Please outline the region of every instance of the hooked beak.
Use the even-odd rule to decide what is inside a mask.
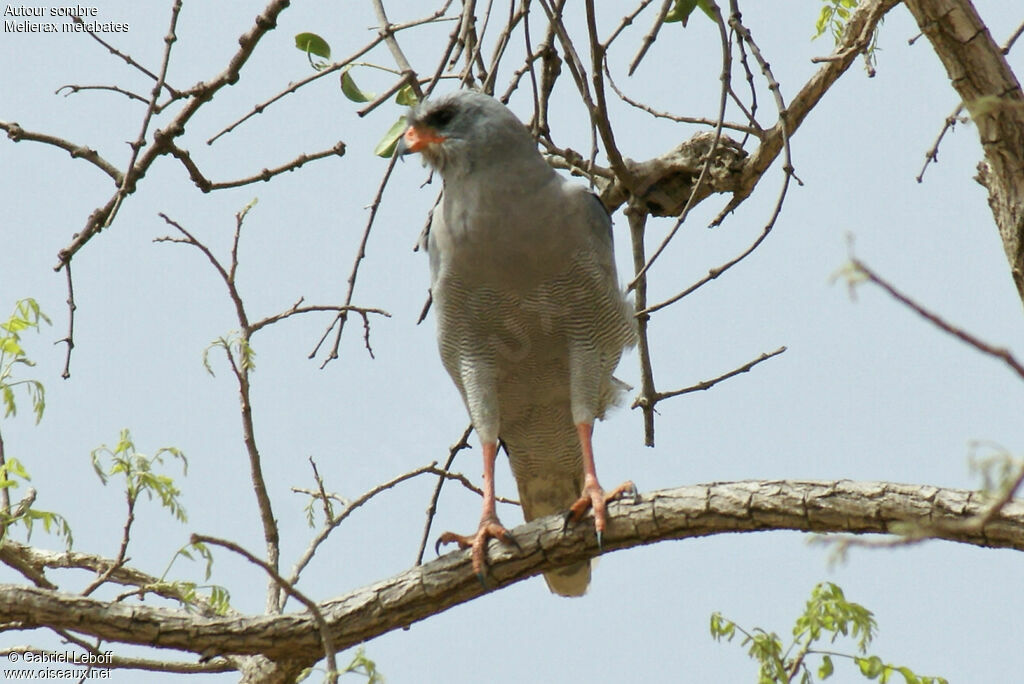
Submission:
[[[443,142],[447,137],[439,135],[433,128],[411,125],[407,129],[399,142],[397,152],[400,156],[419,152],[429,145]]]

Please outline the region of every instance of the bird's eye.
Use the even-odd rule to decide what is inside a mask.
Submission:
[[[431,113],[425,118],[424,123],[435,128],[442,128],[452,121],[455,115],[455,109],[448,107],[444,107]]]

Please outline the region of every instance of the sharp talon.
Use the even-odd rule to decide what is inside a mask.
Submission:
[[[600,551],[603,553],[603,532],[597,529],[596,534],[597,544]]]
[[[440,554],[440,549],[442,542],[442,541],[439,537],[435,543],[435,554],[439,556]]]
[[[483,571],[476,573],[476,577],[478,580],[482,588],[487,592],[488,588]]]
[[[569,525],[573,517],[573,513],[571,509],[564,514],[564,517],[562,531],[563,534],[567,534],[569,530]]]

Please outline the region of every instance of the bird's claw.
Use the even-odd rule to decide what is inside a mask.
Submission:
[[[439,555],[441,545],[449,543],[457,543],[460,549],[471,549],[471,559],[474,573],[483,588],[488,589],[485,577],[487,567],[486,546],[489,539],[494,538],[511,545],[521,552],[522,548],[519,543],[500,522],[496,517],[489,517],[481,520],[479,527],[476,533],[472,535],[460,535],[450,532],[446,532],[441,535],[435,544],[435,550]]]
[[[639,500],[640,496],[636,486],[632,481],[626,481],[607,494],[596,482],[585,486],[581,496],[576,500],[565,514],[563,524],[563,534],[568,531],[570,523],[575,523],[582,519],[588,509],[593,509],[594,513],[596,538],[598,549],[603,552],[603,534],[607,519],[606,504],[628,496],[635,502]]]

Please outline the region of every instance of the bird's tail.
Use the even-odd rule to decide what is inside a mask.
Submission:
[[[517,478],[519,493],[526,521],[552,514],[564,513],[579,496],[582,488],[582,467],[578,474],[564,473],[559,476],[558,471],[546,473],[541,477],[527,477]],[[549,588],[553,593],[569,597],[582,596],[588,588],[591,577],[591,561],[584,561],[544,573],[545,579]]]

